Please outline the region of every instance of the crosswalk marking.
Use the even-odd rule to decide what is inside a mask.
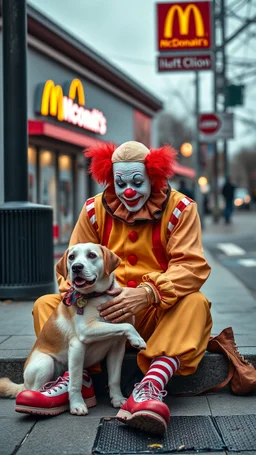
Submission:
[[[240,265],[247,267],[256,267],[256,259],[250,258],[246,259],[241,259],[237,261]]]
[[[236,256],[245,255],[246,253],[246,251],[235,244],[231,243],[218,243],[217,246],[217,248],[223,251],[226,255],[231,256]]]

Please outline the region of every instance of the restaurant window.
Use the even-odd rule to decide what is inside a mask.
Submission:
[[[60,203],[60,209],[59,213],[60,219],[60,242],[68,242],[73,228],[73,190],[72,167],[72,161],[71,157],[67,155],[61,154],[59,157],[59,183],[60,193],[59,197]]]
[[[54,230],[57,226],[57,215],[56,192],[56,161],[55,155],[53,152],[46,150],[41,150],[40,153],[40,203],[44,205],[50,205],[53,209],[53,220]],[[55,239],[53,240],[57,241],[58,235],[54,235]]]
[[[37,188],[36,167],[36,149],[33,147],[28,147],[28,200],[31,202],[36,203],[37,201]]]
[[[150,148],[151,146],[151,118],[139,111],[135,110],[134,113],[134,139],[135,141],[143,143],[146,147]]]

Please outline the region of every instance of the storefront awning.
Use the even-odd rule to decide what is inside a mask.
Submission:
[[[48,122],[43,121],[39,121],[29,120],[28,123],[28,132],[29,136],[42,136],[62,141],[71,144],[84,148],[84,147],[93,146],[104,143],[105,142],[99,139],[95,139],[85,134],[78,133],[65,128],[60,127]]]
[[[174,170],[177,175],[191,178],[195,178],[196,176],[196,172],[194,169],[181,165],[177,163],[174,166]]]
[[[42,136],[58,140],[81,147],[82,148],[93,146],[104,143],[102,140],[93,138],[85,134],[83,134],[69,130],[69,129],[54,125],[51,123],[39,120],[28,120],[28,132],[29,136]],[[174,167],[175,174],[181,176],[192,178],[196,178],[196,173],[194,169],[176,163]]]

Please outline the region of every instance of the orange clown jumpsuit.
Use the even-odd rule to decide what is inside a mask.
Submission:
[[[102,204],[102,193],[88,200],[82,210],[70,240],[70,245],[88,242],[99,243],[106,246],[123,260],[115,273],[120,286],[135,287],[143,282],[149,282],[160,303],[145,308],[136,314],[136,328],[147,343],[146,350],[139,352],[137,358],[138,364],[143,373],[147,372],[152,359],[163,354],[169,357],[179,357],[180,367],[176,374],[181,375],[191,374],[195,371],[205,352],[211,331],[212,323],[210,311],[210,303],[199,290],[208,277],[210,268],[205,259],[201,241],[201,228],[196,203],[180,193],[172,189],[168,202],[159,221],[140,224],[128,225],[108,213]],[[66,259],[64,254],[56,266],[60,295],[48,295],[41,297],[36,301],[33,309],[35,332],[37,336],[54,309],[59,304],[64,293],[69,289],[70,285],[67,280]]]

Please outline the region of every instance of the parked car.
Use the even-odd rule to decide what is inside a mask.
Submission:
[[[248,210],[250,209],[251,201],[251,197],[248,190],[245,188],[236,188],[235,191],[234,204],[236,208],[246,209]]]

